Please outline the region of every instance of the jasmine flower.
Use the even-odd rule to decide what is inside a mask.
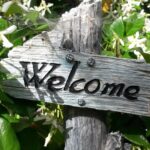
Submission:
[[[7,48],[9,48],[13,47],[13,44],[9,41],[5,35],[9,34],[15,31],[17,27],[14,25],[11,26],[6,29],[2,31],[0,31],[0,41],[2,41],[3,46]]]

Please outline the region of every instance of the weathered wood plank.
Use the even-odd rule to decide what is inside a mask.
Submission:
[[[77,93],[72,93],[68,90],[64,91],[64,86],[73,66],[73,63],[69,63],[66,61],[66,57],[70,52],[57,49],[53,50],[50,46],[29,47],[25,46],[23,47],[19,47],[12,50],[7,59],[1,61],[1,65],[5,68],[0,69],[15,76],[14,78],[3,83],[7,93],[17,98],[32,99],[41,99],[40,95],[44,92],[46,102],[53,102],[51,99],[51,95],[53,95],[47,88],[46,84],[49,78],[53,76],[61,76],[65,78],[65,82],[60,86],[63,89],[56,93],[55,102],[60,97],[65,101],[61,104],[79,107],[78,100],[83,99],[86,104],[81,107],[91,108],[102,110],[107,110],[116,111],[134,114],[150,116],[149,108],[150,88],[150,81],[149,83],[150,75],[150,65],[134,60],[130,60],[111,58],[96,55],[80,53],[73,53],[74,58],[76,61],[80,61],[80,64],[71,83],[82,78],[86,80],[75,88],[77,89],[82,89],[86,84],[88,82],[93,79],[98,79],[100,83],[100,87],[98,91],[93,94],[88,94],[84,91]],[[47,63],[47,65],[42,71],[38,73],[39,78],[43,78],[46,73],[53,67],[48,64],[53,63],[62,64],[53,73],[48,75],[48,76],[40,86],[38,90],[33,86],[35,86],[33,81],[29,87],[25,87],[23,77],[24,73],[24,69],[20,63],[21,62],[29,62],[30,64],[28,65],[29,77],[31,78],[34,74],[32,61],[39,63],[39,68],[43,63]],[[121,83],[125,85],[123,92],[118,96],[116,96],[119,89],[115,92],[113,96],[109,95],[112,89],[109,89],[106,94],[101,94],[107,83],[111,84],[114,83],[117,85]],[[123,94],[126,88],[131,86],[138,86],[140,89],[139,94],[133,95],[138,98],[135,100],[131,100],[123,96]],[[88,58],[93,58],[96,63],[93,68],[87,65]],[[96,87],[98,85],[93,83],[90,87],[90,91],[93,91]],[[21,55],[23,50],[24,55]],[[36,37],[34,43],[36,43]]]
[[[81,54],[73,53],[74,59],[81,62],[72,81],[73,82],[79,79],[84,78],[86,81],[81,84],[76,89],[80,89],[84,87],[86,83],[93,79],[98,79],[100,82],[100,88],[96,93],[92,94],[88,94],[83,91],[76,94],[68,91],[69,89],[66,91],[63,90],[64,86],[73,66],[73,63],[67,63],[66,58],[67,54],[71,54],[68,51],[53,50],[48,46],[42,47],[20,47],[16,48],[9,53],[9,58],[1,61],[1,65],[4,66],[3,70],[15,76],[14,78],[4,82],[4,86],[7,93],[17,98],[32,99],[41,99],[40,95],[44,92],[47,96],[45,98],[47,102],[53,102],[50,97],[51,93],[47,88],[46,84],[48,79],[53,76],[62,76],[65,78],[65,82],[61,86],[62,90],[58,92],[56,98],[60,97],[64,100],[63,104],[72,106],[81,107],[81,106],[77,103],[79,99],[83,99],[86,103],[86,105],[82,107],[98,109],[101,110],[107,110],[123,112],[134,114],[150,116],[149,108],[150,88],[150,65],[133,60],[129,60],[112,58],[95,55]],[[25,87],[23,77],[24,73],[24,69],[20,63],[21,61],[30,63],[28,66],[29,76],[32,77],[34,73],[33,68],[32,62],[36,62],[39,63],[39,68],[43,62],[48,64],[53,63],[62,64],[55,71],[46,78],[39,88],[42,87],[44,89],[38,90],[33,86],[35,86],[33,81],[29,87]],[[123,93],[127,87],[132,86],[138,86],[140,89],[139,93],[136,96],[138,100],[131,100],[125,97],[121,94],[120,96],[116,96],[118,90],[113,96],[109,96],[110,92],[109,90],[105,95],[101,95],[106,83],[113,84],[111,83],[119,84],[121,83],[125,85]],[[37,74],[41,79],[52,67],[51,65],[47,65],[42,71]],[[93,58],[96,63],[93,67],[88,67],[87,62],[89,58]],[[91,92],[98,85],[92,84],[90,87]],[[24,50],[24,55],[21,55],[22,51],[20,50]],[[34,89],[32,93],[30,89]],[[16,80],[14,79],[16,76]]]
[[[90,53],[99,53],[99,42],[101,18],[101,5],[100,0],[84,0],[78,7],[62,15],[57,27],[52,31],[43,33],[26,42],[23,47],[18,47],[12,50],[9,54],[9,59],[7,59],[2,62],[4,67],[7,66],[6,68],[1,69],[7,72],[11,72],[17,80],[13,79],[9,80],[8,82],[4,82],[5,89],[10,95],[22,98],[23,94],[25,99],[38,100],[44,100],[48,102],[64,104],[68,105],[71,100],[71,105],[75,106],[80,107],[79,109],[71,107],[65,115],[66,119],[66,136],[67,134],[66,141],[65,150],[77,150],[81,149],[89,150],[93,149],[95,150],[104,149],[108,149],[108,146],[105,147],[107,130],[104,121],[103,114],[101,111],[97,111],[90,109],[86,110],[79,106],[77,99],[78,99],[76,93],[69,97],[68,96],[68,91],[62,92],[62,96],[57,93],[53,93],[47,90],[47,86],[45,84],[47,80],[43,82],[42,87],[35,88],[33,83],[27,88],[25,88],[22,76],[24,75],[23,70],[20,64],[15,61],[44,62],[51,62],[56,63],[57,58],[54,54],[59,54],[59,58],[58,63],[64,62],[63,67],[58,69],[53,75],[49,75],[49,77],[56,75],[62,75],[62,73],[68,76],[68,69],[71,70],[71,64],[66,63],[65,58],[66,52],[60,52],[60,50],[65,49],[71,51]],[[84,66],[84,61],[79,65],[83,67],[81,67],[80,72],[84,78],[88,74],[90,75],[85,78],[88,80],[92,78],[93,74],[90,74],[95,69],[89,68],[91,69],[86,70]],[[109,99],[104,97],[101,102],[98,94],[94,94],[98,96],[98,100],[97,101],[99,106],[101,105],[103,109],[110,110],[113,109],[106,106],[105,98],[109,104]],[[29,72],[28,72],[30,79],[33,75],[33,68],[31,64],[28,66]],[[43,70],[37,74],[41,77],[46,73],[49,67]],[[96,106],[92,98],[88,100],[90,106]],[[83,92],[79,94],[82,99],[82,94],[86,98],[93,97],[88,95]],[[114,143],[111,147],[109,144],[109,149],[115,149]],[[74,80],[81,76],[76,74]],[[92,56],[86,54],[83,58]],[[69,99],[62,99],[63,95]],[[77,58],[83,59],[79,55]],[[86,73],[82,73],[84,69]],[[87,62],[85,59],[85,65]],[[113,99],[117,99],[114,96]],[[120,110],[124,112],[122,108]],[[108,79],[108,75],[106,79]]]

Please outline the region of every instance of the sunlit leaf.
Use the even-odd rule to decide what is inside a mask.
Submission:
[[[12,4],[8,9],[6,12],[7,15],[17,14],[21,14],[25,11],[16,3],[12,3]]]
[[[136,14],[132,15],[128,18],[125,20],[125,22],[126,26],[125,24],[126,30],[126,36],[129,36],[134,34],[138,31],[141,30],[144,25],[144,21],[145,21],[144,17],[139,17],[137,16],[139,15]]]
[[[130,141],[131,142],[137,145],[145,147],[150,148],[150,144],[146,138],[142,135],[134,134],[133,134],[128,133],[124,134],[124,137]]]
[[[115,34],[120,38],[123,38],[124,36],[125,27],[124,26],[123,19],[121,17],[119,18],[113,22],[111,26],[110,27]]]
[[[8,121],[2,118],[0,118],[0,150],[20,150],[20,146],[17,138],[15,134],[13,129]]]
[[[1,18],[0,19],[0,31],[4,30],[8,27],[8,23],[5,19]]]
[[[36,23],[37,20],[39,16],[39,12],[35,11],[31,11],[27,13],[25,17],[26,19],[32,21],[30,22]]]

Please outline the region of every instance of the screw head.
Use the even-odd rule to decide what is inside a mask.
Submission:
[[[94,67],[95,63],[96,63],[95,60],[96,59],[90,58],[89,58],[87,62],[87,65],[90,67]]]
[[[79,105],[82,106],[86,105],[86,104],[85,100],[81,99],[79,99],[78,102]]]
[[[72,63],[74,60],[74,56],[71,54],[67,54],[66,56],[66,60],[68,63]]]

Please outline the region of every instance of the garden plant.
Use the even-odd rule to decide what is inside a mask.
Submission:
[[[0,150],[64,150],[64,130],[63,125],[64,119],[63,112],[65,113],[63,106],[44,103],[41,99],[41,102],[35,102],[23,100],[16,100],[5,93],[2,85],[2,81],[10,78],[15,78],[9,74],[0,73]],[[103,24],[101,29],[102,35],[102,39],[99,39],[101,48],[100,55],[129,59],[136,59],[145,63],[150,63],[150,4],[149,0],[102,0],[102,10]],[[52,30],[56,25],[60,15],[63,12],[80,3],[80,1],[76,0],[72,3],[66,0],[51,1],[45,0],[0,0],[0,59],[6,58],[9,51],[14,47],[21,45],[26,41],[43,32]],[[128,143],[131,147],[132,150],[150,150],[150,118],[118,113],[107,112],[106,120],[109,132],[119,132],[123,137],[123,142]]]

